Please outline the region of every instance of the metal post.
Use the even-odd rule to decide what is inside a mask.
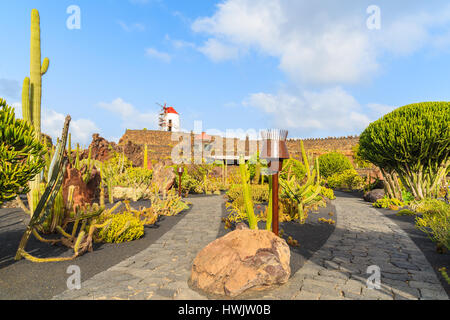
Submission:
[[[181,197],[181,179],[182,175],[180,173],[179,176],[179,188],[178,192],[179,190],[178,194],[179,192],[179,197]]]
[[[182,177],[183,171],[182,167],[180,167],[178,168],[179,182],[179,186],[178,191],[179,197],[182,197]]]
[[[279,234],[279,207],[278,203],[279,197],[279,171],[281,170],[282,160],[279,160],[274,163],[275,164],[274,168],[276,171],[272,179],[272,230],[274,234],[278,236]]]

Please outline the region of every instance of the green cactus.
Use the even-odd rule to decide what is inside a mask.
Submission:
[[[303,145],[303,141],[301,141],[301,147],[304,164],[307,169],[307,181],[302,186],[295,176],[284,179],[280,176],[279,182],[283,192],[283,195],[297,204],[297,214],[301,223],[304,223],[307,217],[306,206],[317,203],[317,198],[321,192],[321,188],[320,181],[321,183],[320,175],[318,158],[316,158],[316,163],[315,167],[311,173],[308,159]]]
[[[145,145],[144,152],[143,167],[144,169],[148,169],[148,147],[146,143]]]
[[[54,201],[61,187],[65,171],[67,160],[64,156],[65,147],[71,118],[67,115],[63,130],[62,138],[59,144],[57,145],[55,154],[49,168],[48,177],[48,183],[43,194],[40,198],[35,210],[32,213],[31,219],[19,245],[15,258],[15,260],[18,260],[25,256],[25,247],[31,234],[36,226],[43,223],[50,213],[50,210],[43,210],[53,206]]]
[[[75,164],[75,168],[78,170],[80,170],[80,158],[79,160],[80,148],[79,143],[77,143],[76,152]]]
[[[23,81],[22,96],[22,113],[23,119],[27,121],[31,124],[33,124],[32,120],[30,104],[30,80],[27,76]]]
[[[305,151],[303,140],[300,140],[301,147],[301,151],[303,159],[303,162],[306,169],[308,179],[309,177],[310,179],[311,173],[310,168],[307,155]]]
[[[33,9],[31,13],[31,27],[30,56],[30,78],[26,77],[23,82],[22,95],[22,109],[23,119],[33,125],[36,137],[41,141],[41,107],[42,85],[42,76],[47,72],[49,65],[49,59],[45,58],[41,63],[40,25],[39,10]],[[36,175],[34,179],[30,183],[30,199],[34,189],[38,191],[41,180],[40,175]],[[30,204],[30,210],[37,205]]]
[[[251,196],[249,185],[250,174],[248,170],[248,167],[243,157],[241,155],[239,165],[243,189],[244,202],[250,229],[254,230],[258,229],[257,223],[257,219],[254,212],[253,202]]]
[[[257,162],[255,166],[255,174],[253,178],[253,184],[258,184],[261,174],[261,164],[258,156]]]
[[[71,165],[73,164],[72,161],[72,156],[71,139],[71,135],[69,132],[68,141],[68,150],[67,152],[69,164]]]
[[[91,157],[92,149],[93,148],[89,147],[87,163],[87,168],[86,172],[83,177],[83,181],[87,184],[91,178],[91,174],[92,172],[93,166],[91,162]]]

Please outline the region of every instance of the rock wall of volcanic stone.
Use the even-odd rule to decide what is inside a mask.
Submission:
[[[111,151],[106,147],[111,144],[112,149],[118,152],[124,151],[128,158],[133,161],[135,166],[141,166],[143,161],[143,155],[144,145],[147,144],[148,148],[148,157],[153,162],[170,159],[171,153],[174,146],[178,144],[178,141],[172,141],[172,133],[170,132],[151,130],[127,130],[120,140],[118,145],[109,142],[95,134],[91,145],[93,158],[103,161],[109,157]],[[316,156],[333,151],[338,151],[346,155],[352,162],[352,149],[359,141],[359,137],[345,137],[341,138],[304,139],[305,150],[311,155]],[[229,154],[238,155],[238,149],[244,149],[246,156],[250,155],[250,145],[252,143],[253,150],[259,151],[261,147],[261,143],[257,141],[241,140],[233,138],[229,139],[223,138],[223,150],[227,150],[228,145]],[[288,150],[292,158],[301,159],[300,139],[289,139],[287,142]],[[195,136],[193,132],[189,133],[192,147],[194,144]],[[193,146],[191,149],[191,157],[195,156]],[[213,136],[213,140],[220,137]]]
[[[129,142],[139,145],[143,145],[147,144],[149,149],[149,157],[156,160],[170,157],[172,149],[178,142],[171,139],[173,133],[169,132],[150,130],[127,130],[119,142],[119,145],[123,145]],[[337,151],[341,152],[352,159],[352,149],[359,141],[359,137],[345,137],[341,138],[306,139],[304,139],[305,150],[312,155],[316,156],[333,151]],[[249,149],[250,141],[235,139],[227,139],[223,138],[223,147],[225,151],[226,145],[233,146],[228,148],[233,151],[234,155],[237,155],[238,144],[245,148],[245,155],[249,155]],[[287,142],[288,149],[292,157],[299,159],[301,158],[300,139],[289,139]],[[191,132],[191,146],[194,142],[194,134]],[[260,143],[256,142],[258,151],[260,148]],[[193,154],[193,147],[191,149]]]

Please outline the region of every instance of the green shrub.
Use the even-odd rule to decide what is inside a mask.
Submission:
[[[352,147],[352,151],[354,162],[357,168],[368,168],[372,167],[372,164],[368,161],[367,161],[360,157],[358,153],[359,151],[359,144],[356,144],[356,145]]]
[[[135,217],[132,213],[128,212],[125,212],[117,214],[105,214],[101,216],[103,224],[107,220],[111,219],[110,223],[99,231],[98,236],[103,242],[110,243],[119,243],[132,241],[141,238],[144,234],[144,227],[139,218]]]
[[[403,200],[407,205],[413,201],[415,200],[413,195],[409,192],[404,190],[402,190],[402,196]]]
[[[405,205],[403,202],[395,198],[390,198],[387,197],[380,199],[373,203],[373,206],[377,208],[384,208],[393,210],[397,210],[401,207],[404,207]]]
[[[349,159],[344,155],[340,153],[336,152],[326,154],[319,156],[319,163],[320,173],[325,179],[335,174],[341,173],[346,170],[353,169],[353,167]]]
[[[261,203],[269,201],[269,189],[267,185],[250,185],[250,191],[253,203]],[[232,202],[237,200],[238,201],[243,201],[243,190],[241,184],[232,184],[226,194],[228,200]]]
[[[305,178],[306,174],[306,169],[302,162],[298,160],[291,158],[289,159],[284,161],[283,164],[283,169],[280,174],[280,178],[287,179],[288,175],[295,176],[298,181],[302,181]]]
[[[435,198],[439,189],[439,185],[450,165],[450,102],[427,102],[403,106],[386,115],[382,118],[370,124],[360,137],[360,146],[358,154],[362,159],[369,161],[389,174],[396,173],[404,186],[416,199]]]
[[[405,209],[401,210],[395,215],[400,216],[416,216],[416,212],[413,211],[408,209]]]
[[[425,200],[415,208],[417,211],[423,214],[422,217],[416,217],[416,227],[420,230],[427,234],[429,238],[437,244],[438,251],[443,252],[450,249],[450,205],[438,200]]]
[[[15,198],[17,194],[29,192],[28,182],[34,178],[45,166],[44,153],[44,147],[35,137],[35,132],[31,124],[26,121],[19,119],[15,119],[14,109],[7,105],[5,100],[0,98],[0,190],[0,204],[5,201]]]
[[[327,188],[322,186],[320,194],[329,199],[332,200],[336,199],[333,189]]]
[[[424,214],[433,214],[437,212],[441,213],[441,214],[445,213],[449,210],[450,206],[449,204],[447,204],[443,201],[441,201],[437,199],[423,199],[425,200],[416,201],[412,202],[410,206],[413,210],[419,213]]]
[[[119,175],[117,180],[117,184],[122,187],[129,187],[147,189],[151,184],[153,173],[152,175],[152,170],[145,169],[141,167],[127,167],[123,173]]]
[[[329,188],[336,189],[349,189],[351,190],[362,189],[364,185],[364,179],[353,169],[349,169],[342,172],[343,173],[338,173],[334,174],[327,179],[327,184]]]

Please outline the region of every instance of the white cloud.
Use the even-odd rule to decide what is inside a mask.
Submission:
[[[211,38],[201,47],[197,49],[204,54],[213,61],[217,62],[234,59],[238,58],[239,52],[236,47],[229,46],[213,38]]]
[[[88,145],[91,141],[92,135],[95,133],[99,133],[100,130],[92,120],[86,119],[78,119],[76,120],[72,119],[70,123],[69,130],[71,134],[71,140],[73,144],[77,143],[77,142],[83,145]],[[57,137],[61,137],[62,130],[64,125],[65,118],[66,116],[53,110],[48,110],[44,109],[42,115],[41,124],[42,128],[41,131],[46,134],[50,135],[52,138],[55,144]]]
[[[145,27],[143,24],[139,23],[134,23],[128,24],[122,21],[120,21],[116,22],[120,25],[123,30],[127,32],[138,31],[145,31]]]
[[[367,29],[366,24],[367,15],[366,11],[367,5],[362,2],[325,0],[318,2],[307,0],[226,0],[217,5],[217,10],[212,16],[198,18],[192,25],[192,30],[209,36],[200,50],[214,62],[237,58],[240,53],[250,49],[278,58],[280,62],[279,67],[294,80],[302,84],[315,84],[342,85],[348,83],[355,83],[368,78],[379,70],[379,57],[386,53],[398,55],[406,55],[428,46],[449,44],[450,6],[436,6],[433,13],[425,13],[421,9],[411,13],[408,3],[395,5],[386,1],[382,7],[382,29],[375,32]]]
[[[376,103],[370,103],[367,105],[368,109],[368,110],[371,115],[373,119],[377,119],[391,112],[397,108],[398,107],[393,106]]]
[[[78,143],[85,145],[90,144],[93,133],[98,133],[101,131],[91,119],[72,119],[69,126],[69,131],[71,134],[71,139],[73,144]],[[56,111],[43,108],[41,115],[41,132],[46,134],[53,138],[53,143],[56,143],[57,138],[61,137],[63,127],[66,115],[56,112]],[[15,108],[15,117],[22,119],[22,107],[21,102],[15,102],[10,105]]]
[[[162,52],[159,51],[153,48],[147,48],[146,50],[146,54],[147,56],[155,58],[167,63],[168,63],[171,61],[171,57],[168,53]]]
[[[264,93],[258,93],[250,95],[243,103],[244,106],[257,108],[273,117],[273,125],[280,128],[291,129],[310,135],[315,132],[336,132],[336,134],[358,134],[370,123],[371,119],[363,113],[363,109],[357,101],[349,94],[340,87],[317,92],[313,91],[304,91],[296,94],[292,94],[285,92],[280,92],[276,95]]]
[[[22,118],[22,106],[21,102],[16,102],[9,104],[8,102],[8,104],[15,109],[15,116],[16,120],[18,118]]]
[[[158,112],[141,112],[131,104],[126,102],[122,98],[118,98],[109,103],[103,102],[98,103],[98,106],[104,109],[116,114],[120,117],[122,122],[122,126],[126,129],[141,129],[145,128],[150,129],[156,129],[158,124]]]

